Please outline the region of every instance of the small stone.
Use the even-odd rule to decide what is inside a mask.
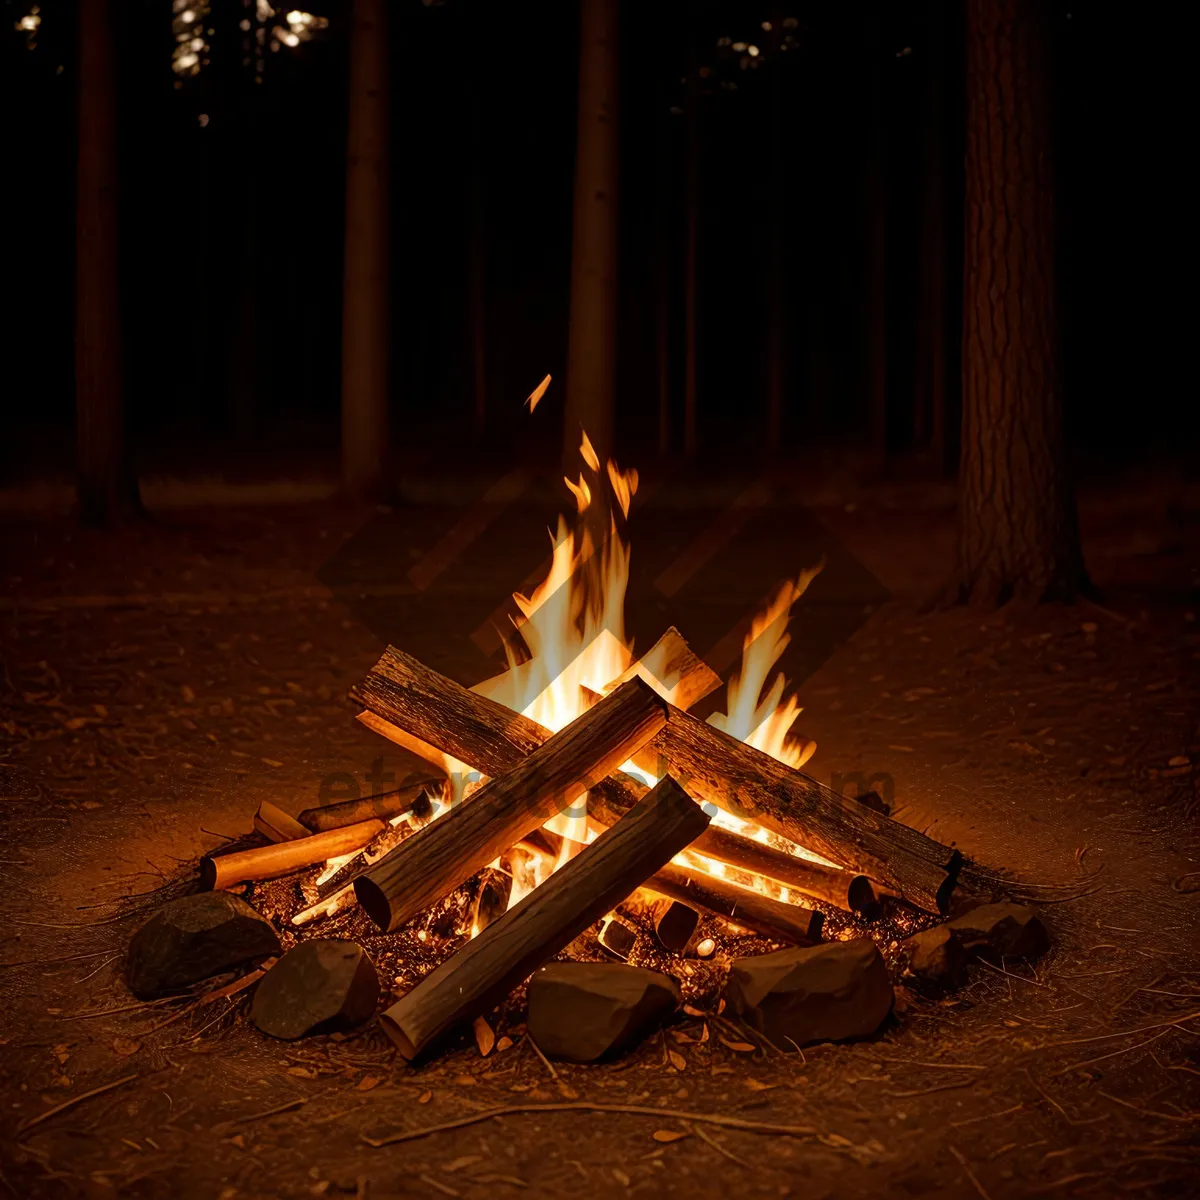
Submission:
[[[631,927],[618,920],[613,919],[606,921],[598,937],[599,944],[609,955],[626,962],[636,943],[637,934]]]
[[[936,991],[950,988],[962,983],[968,956],[960,940],[947,925],[943,923],[907,938],[900,947],[905,963],[905,975],[922,988]]]
[[[1032,959],[1042,955],[1049,947],[1049,934],[1033,907],[1011,903],[997,903],[978,907],[950,921],[948,926],[967,952],[991,957]]]
[[[155,998],[255,959],[281,952],[278,936],[268,921],[238,897],[222,890],[189,895],[167,903],[133,936],[127,954],[125,970],[127,984],[134,995],[143,1000]]]
[[[374,1015],[379,993],[379,984],[374,966],[365,951],[354,942],[342,940],[315,940],[302,943],[286,953],[257,986],[251,1010],[251,1017],[257,1027],[269,1035],[286,1040],[350,1029]]]
[[[538,1047],[549,1057],[582,1063],[613,1057],[630,1048],[674,1011],[680,1000],[680,988],[672,978],[653,971],[616,963],[552,962],[534,974],[528,986],[528,1032]]]
[[[878,1028],[892,1008],[893,990],[884,961],[873,941],[866,939],[837,941],[807,948],[791,948],[764,955],[733,961],[724,995],[734,1013],[745,1018],[780,1049],[789,1050],[810,1043],[868,1036]]]

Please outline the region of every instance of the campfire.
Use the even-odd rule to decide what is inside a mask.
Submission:
[[[382,1013],[382,1025],[405,1059],[423,1057],[461,1029],[491,1030],[489,1014],[528,995],[528,1018],[545,1050],[584,1060],[613,1053],[684,1000],[726,1004],[763,1034],[793,1043],[871,1033],[892,1009],[888,961],[942,985],[953,979],[972,946],[1035,946],[1040,926],[1030,912],[1001,904],[960,928],[941,924],[962,863],[959,853],[898,822],[869,801],[841,796],[800,771],[816,747],[793,732],[800,709],[777,666],[789,642],[787,620],[821,565],[783,583],[745,636],[742,663],[728,685],[726,710],[703,721],[687,711],[721,684],[674,627],[640,655],[624,634],[624,601],[631,554],[624,527],[638,488],[638,474],[600,461],[584,435],[573,518],[560,517],[548,575],[528,596],[514,595],[518,612],[505,639],[506,670],[467,689],[392,645],[351,693],[363,724],[428,763],[428,776],[382,795],[307,809],[294,817],[265,802],[254,819],[263,844],[205,857],[200,882],[212,894],[252,885],[259,912],[238,910],[237,919],[272,917],[295,947],[271,967],[254,1001],[259,1026],[288,1037],[327,1028],[375,1009],[375,968],[390,968],[395,1002]],[[309,993],[327,986],[330,972],[342,980],[322,1006]],[[287,1020],[258,1019],[280,993]]]

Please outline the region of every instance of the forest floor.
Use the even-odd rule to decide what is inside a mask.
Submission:
[[[803,563],[802,524],[864,566],[889,594],[829,648],[796,642],[818,668],[801,676],[802,730],[818,742],[812,773],[886,775],[900,818],[960,847],[981,866],[1041,888],[1054,948],[1040,963],[976,968],[964,990],[942,1002],[914,1000],[874,1039],[787,1055],[733,1050],[690,1017],[612,1066],[547,1068],[522,1039],[484,1059],[466,1040],[422,1068],[403,1065],[374,1025],[348,1038],[275,1043],[246,1023],[243,1003],[221,1002],[166,1025],[167,1007],[134,1008],[121,980],[122,952],[138,920],[113,920],[116,898],[152,890],[229,835],[245,832],[261,799],[304,808],[331,774],[405,769],[400,752],[358,726],[346,694],[392,635],[433,666],[464,678],[477,668],[463,628],[521,583],[526,572],[500,556],[483,572],[452,567],[434,605],[381,612],[321,567],[372,515],[332,504],[272,509],[180,510],[114,534],[49,520],[0,525],[5,597],[0,608],[0,814],[5,838],[0,857],[0,1187],[19,1197],[188,1197],[609,1195],[870,1196],[1191,1196],[1200,1156],[1200,842],[1196,834],[1200,794],[1200,497],[1174,488],[1083,495],[1086,553],[1104,606],[922,614],[917,603],[949,568],[953,518],[944,493],[874,492],[798,510],[781,503],[746,533],[748,554],[776,579]],[[387,543],[420,560],[462,514],[433,502],[385,513]],[[548,1110],[509,1115],[377,1148],[362,1141],[519,1103],[660,1107],[663,1115]],[[811,1129],[802,1136],[736,1130],[687,1120],[691,1112]],[[722,615],[696,610],[696,623],[718,629]],[[685,614],[671,617],[703,653]],[[540,512],[522,522],[544,539]]]

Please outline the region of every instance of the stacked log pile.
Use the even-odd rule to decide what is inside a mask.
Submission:
[[[505,912],[507,881],[473,936],[383,1012],[381,1024],[406,1059],[424,1055],[487,1013],[530,978],[530,1019],[565,1056],[586,1062],[626,1047],[645,1023],[672,1011],[680,989],[670,976],[626,964],[638,936],[618,914],[636,910],[667,961],[711,954],[697,934],[703,920],[754,932],[778,948],[774,953],[732,963],[727,1003],[762,1031],[801,1045],[805,1039],[870,1033],[890,1011],[891,983],[873,940],[821,942],[825,914],[850,914],[860,925],[898,902],[929,915],[946,913],[961,864],[959,853],[706,724],[684,710],[719,682],[672,629],[652,652],[593,698],[593,705],[558,733],[465,688],[391,646],[352,693],[365,724],[432,764],[455,760],[484,777],[433,820],[433,800],[446,797],[434,776],[382,795],[303,810],[297,818],[265,802],[253,822],[265,845],[204,857],[200,884],[211,892],[328,863],[310,908],[292,918],[298,927],[356,903],[383,934],[397,933],[479,875],[515,850],[553,872]],[[365,1018],[378,990],[373,965],[353,943],[324,940],[302,955],[292,950],[254,1009],[259,1026],[283,1038],[342,1027]],[[910,975],[954,979],[965,954],[997,940],[1031,954],[1045,947],[1029,913],[998,912],[936,928],[907,948]],[[599,928],[598,951],[620,963],[559,964],[541,971],[583,933]],[[556,996],[576,997],[587,1044],[572,1043],[572,1025],[554,1014]],[[658,782],[651,786],[623,768],[631,762]],[[587,844],[563,842],[586,828]]]

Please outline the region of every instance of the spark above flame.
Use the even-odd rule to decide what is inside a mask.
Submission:
[[[537,405],[545,394],[551,382],[551,375],[547,374],[544,378],[527,398],[526,403],[529,407],[531,413],[536,409]]]

